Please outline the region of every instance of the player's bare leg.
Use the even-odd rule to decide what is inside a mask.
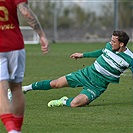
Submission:
[[[7,81],[3,80],[4,81],[0,81],[0,114],[11,113],[10,103],[7,98],[7,91],[8,85]]]
[[[24,101],[24,97],[21,86],[22,83],[16,83],[10,82],[10,87],[12,94],[13,98],[12,96],[12,105],[14,109],[14,111],[12,108],[13,114],[14,114],[18,116],[23,116],[24,112],[24,108],[25,104]],[[20,99],[21,97],[21,101]]]
[[[26,86],[22,86],[24,87],[22,88],[24,93],[28,92],[26,91],[37,90],[46,90],[59,88],[68,87],[69,85],[68,84],[65,76],[63,76],[55,80],[44,80],[37,82],[34,83]]]
[[[22,91],[22,83],[20,82],[21,83],[17,83],[9,82],[9,85],[12,93],[12,97],[11,104],[13,106],[11,106],[13,117],[16,130],[20,132],[22,127],[24,116],[24,112],[25,104],[24,95]]]

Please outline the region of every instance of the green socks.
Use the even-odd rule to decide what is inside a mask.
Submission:
[[[50,85],[50,82],[53,80],[41,80],[43,81],[33,83],[32,85],[32,89],[35,90],[48,90],[52,88]]]

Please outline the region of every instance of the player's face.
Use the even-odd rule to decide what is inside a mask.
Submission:
[[[118,41],[118,36],[113,36],[113,34],[111,40],[112,50],[115,51],[119,51],[121,44],[122,43]]]

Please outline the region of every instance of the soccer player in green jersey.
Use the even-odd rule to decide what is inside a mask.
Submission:
[[[61,106],[65,105],[71,107],[79,107],[84,106],[88,104],[98,97],[106,90],[109,83],[119,83],[120,76],[125,70],[129,68],[133,71],[133,53],[127,48],[127,44],[129,40],[129,37],[125,31],[120,30],[115,30],[112,35],[111,42],[107,43],[104,49],[100,49],[92,52],[79,53],[75,53],[70,56],[70,58],[78,59],[79,58],[88,58],[93,57],[97,58],[95,62],[90,66],[88,66],[85,68],[71,73],[54,80],[45,80],[33,83],[27,86],[23,86],[23,91],[36,90],[46,90],[58,88],[69,87],[75,88],[76,87],[83,87],[83,88],[80,93],[76,97],[72,98],[68,98],[65,96],[57,100],[53,100],[48,103],[48,106],[51,107],[57,106]]]

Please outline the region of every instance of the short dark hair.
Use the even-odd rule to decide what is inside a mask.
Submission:
[[[125,31],[121,30],[115,30],[113,33],[114,36],[118,36],[118,40],[119,42],[123,42],[125,46],[126,46],[129,40],[129,36],[128,35]]]

